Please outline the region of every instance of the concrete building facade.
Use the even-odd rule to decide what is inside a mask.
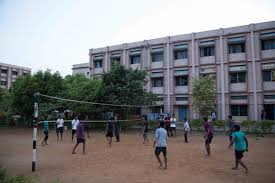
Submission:
[[[73,65],[72,69],[72,73],[73,75],[78,74],[82,74],[88,78],[90,78],[90,63],[80,63],[82,64],[77,64]]]
[[[15,81],[17,77],[28,74],[31,74],[31,69],[29,68],[13,65],[4,63],[0,63],[0,73],[1,85],[0,83],[1,88],[9,89],[14,81]]]
[[[174,36],[104,47],[89,50],[90,72],[90,77],[100,77],[101,74],[110,70],[111,62],[118,61],[127,68],[138,69],[142,69],[148,72],[146,89],[159,95],[158,107],[155,108],[156,112],[167,112],[174,113],[181,122],[184,118],[193,119],[200,117],[196,109],[194,110],[192,102],[192,79],[200,77],[204,75],[211,75],[216,79],[217,99],[217,108],[216,113],[218,119],[226,119],[228,115],[232,115],[235,120],[240,121],[248,119],[253,120],[260,120],[262,111],[264,108],[268,119],[275,119],[275,21],[267,22],[229,28],[223,28],[214,30]]]

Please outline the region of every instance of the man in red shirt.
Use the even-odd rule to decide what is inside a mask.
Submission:
[[[169,138],[169,136],[173,136],[171,130],[171,126],[170,128],[171,123],[169,113],[165,118],[165,123],[166,129],[168,136]]]

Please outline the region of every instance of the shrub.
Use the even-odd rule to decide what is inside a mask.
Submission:
[[[272,132],[272,126],[275,125],[275,121],[270,120],[266,120],[261,122],[261,127],[264,134],[268,134]]]
[[[191,120],[190,124],[190,128],[193,130],[202,130],[203,122],[201,119],[195,119]]]
[[[224,120],[214,120],[216,121],[212,121],[212,122],[214,129],[221,129],[225,131],[226,125],[226,121]]]

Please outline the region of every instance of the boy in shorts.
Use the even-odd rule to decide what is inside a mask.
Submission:
[[[63,125],[64,127],[64,121],[60,116],[59,114],[57,121],[56,120],[57,129],[56,127],[57,139],[58,142],[59,138],[59,132],[61,136],[61,142],[62,140],[62,136],[64,128]]]
[[[79,144],[79,143],[83,143],[83,154],[86,154],[85,147],[86,149],[86,145],[84,131],[84,125],[82,122],[78,124],[77,127],[76,132],[77,142],[73,149],[72,154],[76,154],[75,150],[76,148]]]
[[[159,164],[159,168],[162,168],[163,166],[159,156],[161,152],[163,153],[165,166],[164,165],[164,169],[167,169],[167,141],[168,135],[167,137],[167,132],[164,128],[164,124],[165,123],[161,122],[157,125],[159,126],[155,133],[155,139],[154,143],[153,148],[155,147],[155,154],[156,158],[158,161],[160,165]]]
[[[240,164],[246,171],[246,173],[248,173],[248,169],[247,167],[241,159],[243,158],[243,154],[246,150],[248,153],[248,143],[247,139],[245,135],[241,130],[240,132],[240,127],[239,125],[235,125],[234,127],[234,131],[231,136],[232,136],[232,139],[228,147],[230,149],[233,144],[235,143],[235,167],[231,168],[234,170],[237,170],[238,168],[238,164]]]
[[[113,134],[114,130],[114,121],[113,123],[114,119],[112,116],[108,122],[107,121],[106,128],[106,138],[108,142],[108,143],[110,146],[111,148]]]
[[[145,114],[143,117],[144,122],[143,129],[143,141],[144,139],[143,144],[148,144],[149,142],[147,135],[148,137],[148,124],[147,117]]]
[[[41,144],[43,145],[41,146],[48,145],[47,141],[48,139],[49,128],[47,116],[46,118],[43,124],[44,124],[44,134],[45,136]]]
[[[76,116],[72,121],[72,141],[73,141],[75,133],[76,133],[77,126],[79,123],[78,117]]]
[[[206,134],[204,137],[205,139],[205,145],[208,157],[209,155],[210,157],[210,145],[213,138],[213,129],[209,119],[206,117],[204,117],[203,120],[204,120],[204,124],[203,126],[205,130]]]

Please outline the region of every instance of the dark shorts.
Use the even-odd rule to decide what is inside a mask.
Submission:
[[[211,144],[213,137],[213,135],[208,135],[205,141],[205,144]]]
[[[72,134],[73,136],[76,132],[77,131],[73,129],[72,132]]]
[[[106,137],[113,137],[113,132],[107,132]]]
[[[44,131],[44,135],[47,136],[48,136],[49,131],[48,133],[48,131]]]
[[[156,147],[155,150],[155,155],[158,156],[159,156],[162,151],[164,157],[166,157],[167,153],[167,148],[165,147]]]
[[[243,154],[245,151],[244,150],[242,151],[235,150],[235,155],[236,159],[242,159],[243,158]]]
[[[56,133],[63,133],[64,129],[64,127],[60,127],[56,129]]]
[[[77,144],[81,143],[85,143],[85,139],[83,138],[77,138]]]

